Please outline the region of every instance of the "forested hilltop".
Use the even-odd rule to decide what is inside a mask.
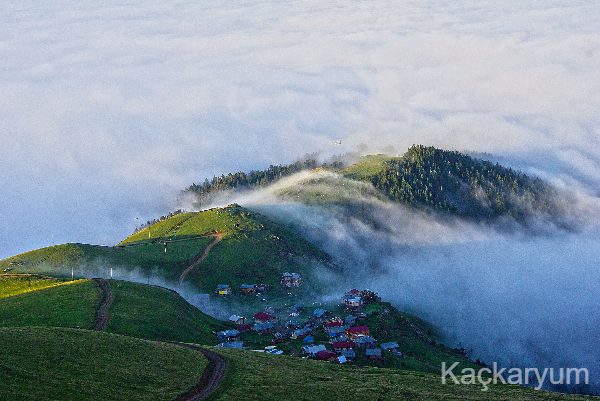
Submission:
[[[537,177],[530,177],[521,172],[458,152],[419,145],[414,145],[402,157],[391,157],[383,155],[363,156],[359,162],[347,168],[339,161],[328,164],[319,164],[316,159],[311,158],[288,165],[271,166],[264,170],[247,173],[241,172],[205,179],[204,184],[193,184],[182,192],[194,195],[194,206],[200,208],[208,205],[215,194],[222,191],[251,189],[271,184],[282,178],[301,171],[322,167],[340,174],[349,179],[371,183],[380,193],[391,200],[416,208],[478,221],[489,221],[504,217],[509,217],[520,223],[526,223],[538,216],[549,218],[559,225],[564,225],[564,211],[557,200],[558,195],[555,189]]]
[[[303,161],[298,161],[292,164],[286,165],[271,165],[268,169],[258,171],[230,173],[226,175],[217,176],[213,177],[210,181],[206,178],[202,184],[193,184],[181,192],[195,195],[194,206],[200,208],[209,204],[212,195],[221,191],[232,190],[241,190],[257,188],[271,184],[282,178],[302,171],[314,169],[318,167],[337,169],[343,168],[343,164],[339,161],[335,161],[330,164],[326,163],[319,165],[316,159],[310,158]]]
[[[510,216],[521,223],[538,213],[557,217],[561,212],[554,197],[555,193],[554,189],[537,177],[530,177],[525,174],[488,161],[473,158],[456,151],[449,151],[418,145],[410,148],[402,158],[390,158],[382,162],[379,170],[365,177],[380,191],[393,200],[417,207],[425,207],[462,217],[480,220]]]

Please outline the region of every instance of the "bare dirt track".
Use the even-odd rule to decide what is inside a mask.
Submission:
[[[224,377],[227,364],[226,359],[220,355],[211,351],[190,344],[178,343],[173,343],[175,344],[193,349],[204,354],[209,361],[208,365],[205,369],[199,382],[187,392],[176,397],[173,401],[193,401],[202,400],[217,389]]]
[[[169,342],[167,343],[189,348],[202,353],[209,361],[199,382],[187,392],[176,397],[174,401],[193,401],[202,400],[217,389],[223,379],[227,365],[226,359],[220,355],[216,353],[200,347],[190,344],[175,342]],[[113,295],[106,280],[101,278],[94,278],[93,280],[98,286],[102,293],[102,300],[96,312],[95,326],[92,330],[97,331],[102,331],[106,326],[110,318],[107,312],[110,305],[113,299]],[[216,240],[210,245],[214,245],[222,236],[218,236]],[[208,254],[210,244],[205,253]]]
[[[206,247],[202,255],[189,266],[182,272],[179,278],[179,284],[181,285],[187,274],[207,257],[212,247],[222,240],[224,234],[220,233],[214,235],[215,238],[213,242]]]
[[[110,318],[108,314],[108,309],[113,299],[113,295],[105,279],[99,278],[94,278],[93,280],[98,286],[102,293],[102,300],[99,307],[96,311],[95,324],[92,330],[95,331],[101,331],[104,329]]]

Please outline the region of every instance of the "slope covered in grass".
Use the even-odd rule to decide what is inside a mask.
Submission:
[[[108,280],[110,290],[113,294],[113,300],[108,310],[110,318],[106,330],[113,333],[148,339],[187,342],[202,344],[215,344],[216,338],[211,331],[226,329],[225,324],[205,314],[187,302],[175,292],[160,287],[115,280]],[[96,310],[99,305],[101,294],[96,284],[90,280],[79,280],[72,282],[65,282],[60,285],[11,296],[0,299],[0,327],[31,326],[76,327],[90,330],[93,326]]]
[[[169,252],[164,253],[164,244],[157,242],[134,247],[111,247],[72,243],[38,249],[0,261],[0,266],[10,265],[14,266],[14,272],[23,273],[43,274],[70,279],[72,272],[77,277],[109,277],[112,266],[114,273],[123,272],[137,272],[139,276],[146,277],[150,274],[157,273],[162,274],[166,277],[176,279],[178,272],[172,269],[178,263],[183,263],[192,258],[210,242],[211,238],[202,238],[191,241],[176,242],[169,245]]]
[[[160,287],[150,286],[130,282],[109,280],[109,286],[114,298],[108,311],[110,318],[106,331],[141,338],[176,341],[203,344],[216,344],[216,337],[212,332],[226,329],[226,325],[222,322],[210,317],[188,303],[175,292]]]
[[[58,328],[25,327],[21,328],[0,328],[2,343],[0,350],[0,369],[2,380],[0,384],[0,400],[128,400],[169,401],[188,390],[199,381],[207,361],[201,353],[175,345],[151,342],[106,333]]]
[[[38,275],[2,275],[0,278],[0,298],[2,298],[23,293],[57,285],[63,283],[55,278]]]
[[[212,400],[287,400],[291,399],[307,401],[342,400],[363,400],[367,401],[386,400],[479,400],[483,401],[502,400],[583,400],[589,397],[558,394],[515,385],[491,384],[488,391],[483,391],[480,384],[465,385],[452,383],[449,378],[446,385],[441,383],[440,375],[381,368],[358,366],[345,366],[322,361],[308,360],[286,356],[217,348],[217,352],[225,356],[229,360],[228,377]]]
[[[118,245],[111,247],[76,244],[67,244],[44,248],[11,257],[0,262],[0,268],[11,266],[17,273],[41,273],[55,276],[70,277],[72,271],[76,277],[109,277],[113,267],[114,278],[128,278],[134,275],[139,281],[151,276],[159,276],[171,282],[177,282],[184,271],[199,259],[217,234],[223,239],[211,249],[205,260],[195,266],[185,278],[185,283],[190,284],[202,292],[212,293],[217,284],[229,284],[236,288],[243,284],[265,283],[277,288],[283,271],[300,272],[310,287],[318,290],[318,280],[311,280],[312,267],[317,264],[327,269],[335,269],[330,256],[285,228],[258,214],[236,205],[194,213],[182,213],[155,224],[131,236]]]
[[[13,326],[43,326],[66,327],[78,327],[88,329],[93,327],[96,309],[100,302],[100,294],[95,283],[90,280],[78,280],[71,282],[65,282],[59,285],[19,294],[0,299],[0,327]]]

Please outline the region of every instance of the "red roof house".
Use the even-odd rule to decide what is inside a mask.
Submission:
[[[338,355],[335,353],[328,350],[323,350],[325,351],[320,351],[316,353],[316,358],[321,360],[325,360],[336,359]]]
[[[356,326],[346,329],[346,336],[350,339],[354,339],[361,336],[368,336],[370,335],[370,331],[368,327],[369,326],[363,325],[361,326]]]
[[[345,341],[341,342],[334,342],[332,345],[335,351],[339,352],[340,351],[354,350],[355,346],[355,343],[351,341]]]
[[[253,317],[256,323],[264,323],[269,322],[276,323],[278,320],[278,318],[267,313],[263,312],[257,312]]]

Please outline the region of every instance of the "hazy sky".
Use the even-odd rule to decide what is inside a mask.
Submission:
[[[348,150],[362,143],[375,146],[393,145],[400,153],[413,143],[494,153],[519,166],[595,195],[600,190],[600,19],[600,3],[593,1],[405,1],[393,0],[200,1],[140,0],[109,2],[76,1],[30,2],[3,0],[0,5],[0,258],[57,242],[116,243],[134,230],[136,216],[145,221],[175,209],[178,190],[212,175],[290,162],[309,151],[333,152],[336,139]]]

